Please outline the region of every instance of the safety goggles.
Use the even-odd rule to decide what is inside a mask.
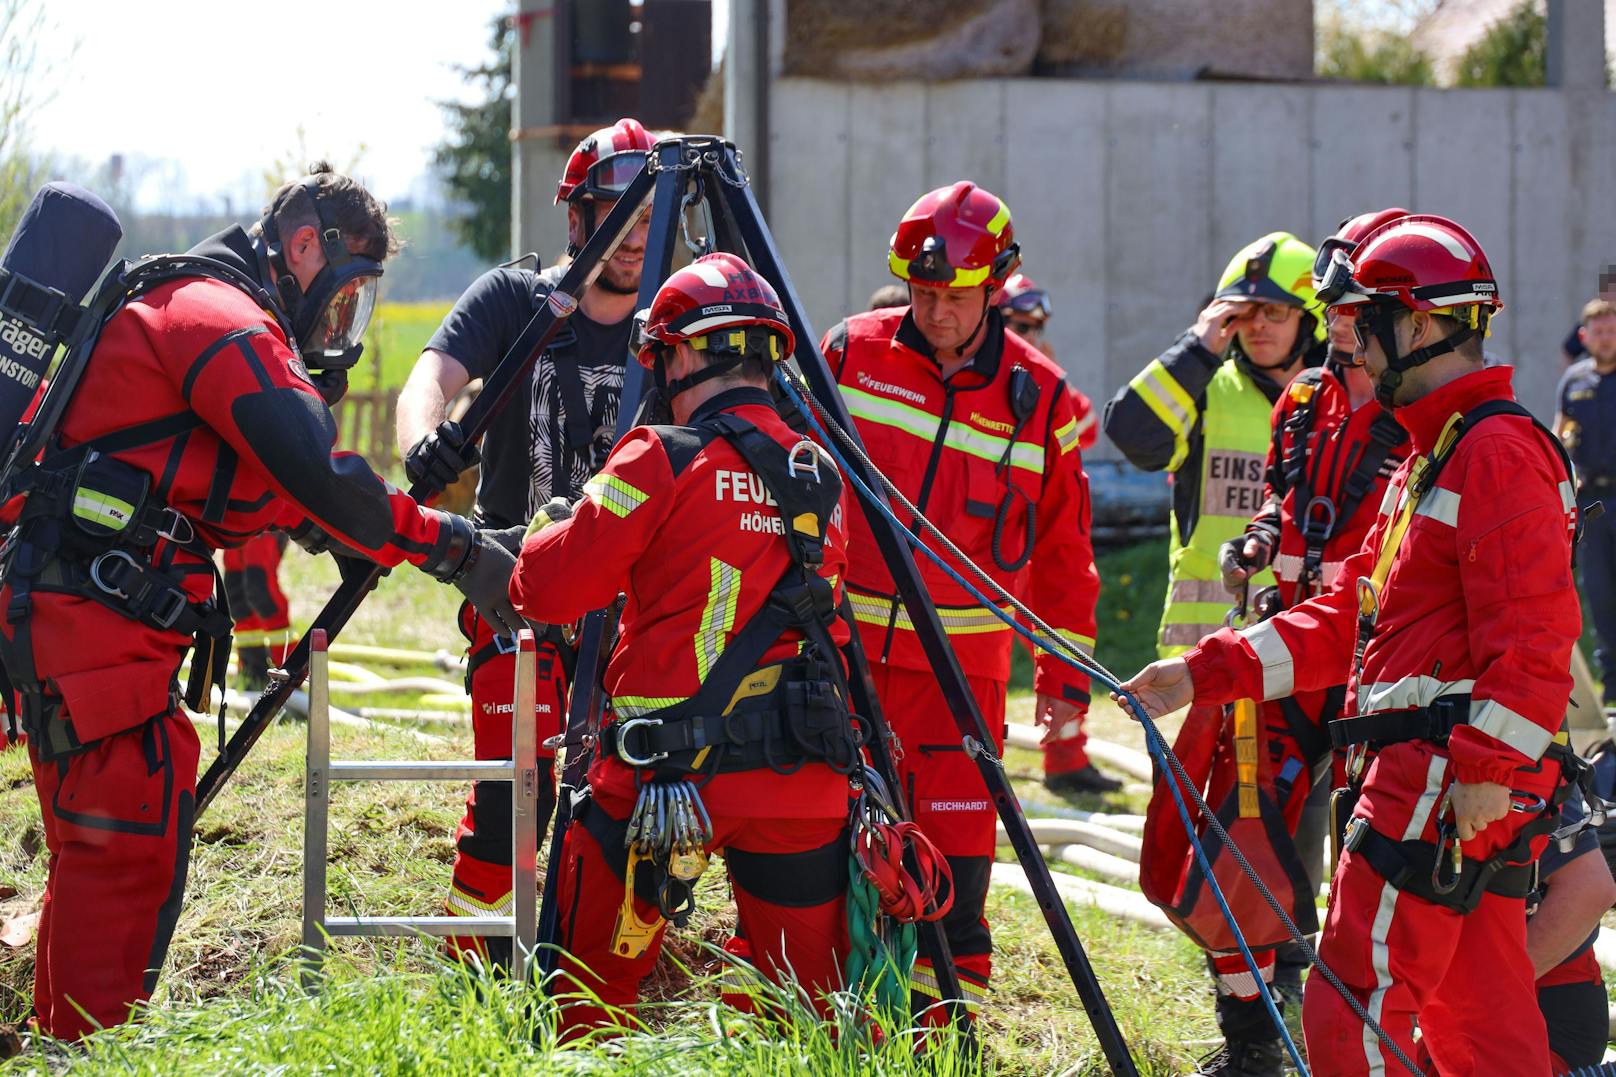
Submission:
[[[1298,308],[1290,305],[1274,302],[1248,302],[1240,305],[1246,308],[1242,313],[1243,317],[1259,318],[1273,324],[1281,324],[1288,320]]]
[[[1046,319],[1053,315],[1052,306],[1047,293],[1035,290],[1023,292],[1008,299],[1006,305],[1010,311],[1023,314],[1040,315]]]
[[[574,195],[574,199],[589,198],[605,201],[615,201],[625,192],[629,185],[642,171],[648,159],[648,152],[641,150],[630,150],[609,155],[591,165]]]
[[[1312,273],[1314,289],[1317,299],[1327,306],[1338,301],[1344,296],[1356,290],[1350,256],[1352,245],[1333,237],[1324,242],[1315,261]]]
[[[312,369],[342,369],[350,367],[357,361],[362,350],[362,340],[374,313],[382,270],[380,263],[356,256],[339,271],[328,265],[315,280],[299,312],[298,338],[299,350],[306,365]]]

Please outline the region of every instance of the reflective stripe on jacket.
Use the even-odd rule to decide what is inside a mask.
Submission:
[[[946,380],[904,307],[857,315],[833,328],[822,346],[872,460],[959,548],[1063,635],[1092,649],[1099,578],[1093,562],[1087,480],[1082,470],[1078,424],[1060,367],[1007,331],[996,311],[990,313],[986,341],[971,362]],[[910,669],[930,669],[862,512],[853,513],[848,588],[869,658]],[[915,558],[966,675],[1008,681],[1012,631],[930,562]],[[1083,705],[1088,702],[1088,681],[1055,658],[1039,654],[1035,681],[1037,691]],[[1011,379],[1030,376],[1038,397],[1029,414],[1018,419],[1011,401]],[[1033,524],[1032,550],[1027,549],[1029,514]]]
[[[1158,639],[1158,651],[1164,658],[1179,654],[1222,625],[1231,602],[1216,565],[1221,543],[1240,534],[1262,503],[1264,463],[1268,447],[1272,406],[1280,390],[1243,370],[1234,359],[1221,359],[1206,349],[1193,332],[1187,332],[1114,397],[1105,411],[1105,432],[1132,463],[1145,470],[1173,472],[1173,517],[1170,540],[1169,582]],[[1267,570],[1251,578],[1253,590],[1274,583],[1272,573]]]
[[[1563,720],[1571,686],[1569,653],[1581,631],[1581,617],[1570,568],[1570,534],[1575,516],[1575,496],[1553,448],[1527,419],[1506,414],[1478,424],[1462,439],[1415,510],[1379,598],[1380,609],[1351,706],[1359,713],[1426,705],[1441,695],[1470,694],[1470,723],[1454,730],[1446,747],[1457,781],[1494,781],[1527,791],[1554,781],[1559,768],[1536,765]],[[1218,703],[1246,696],[1268,699],[1348,681],[1360,615],[1355,581],[1371,575],[1383,536],[1405,503],[1413,457],[1393,478],[1363,548],[1346,561],[1333,589],[1240,633],[1222,629],[1187,656],[1198,702]],[[1396,411],[1416,454],[1430,453],[1448,419],[1490,400],[1512,397],[1509,367],[1477,370]]]

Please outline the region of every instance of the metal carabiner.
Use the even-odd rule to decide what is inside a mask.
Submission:
[[[1463,857],[1462,846],[1457,835],[1457,826],[1439,822],[1435,857],[1433,862],[1430,881],[1433,891],[1440,895],[1447,895],[1456,889],[1461,879],[1463,867]],[[1451,865],[1451,876],[1445,883],[1442,878],[1442,872],[1445,850]]]
[[[1366,620],[1371,626],[1377,621],[1380,610],[1380,605],[1377,588],[1373,580],[1366,576],[1360,576],[1357,581],[1357,594],[1359,602],[1360,618]]]

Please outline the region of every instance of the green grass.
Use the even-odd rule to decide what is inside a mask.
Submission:
[[[303,995],[283,958],[298,943],[301,872],[303,727],[285,720],[270,730],[199,827],[185,907],[151,1013],[142,1023],[93,1037],[72,1068],[85,1073],[158,1074],[343,1071],[389,1073],[577,1072],[624,1068],[677,1073],[911,1073],[919,1056],[900,1044],[863,1058],[809,1029],[743,1027],[724,1038],[713,1033],[716,959],[705,946],[727,937],[734,913],[721,872],[708,873],[697,920],[667,947],[682,969],[665,964],[646,989],[654,1032],[563,1051],[530,1048],[529,1002],[500,987],[485,1003],[457,970],[444,968],[427,944],[412,940],[339,940],[332,945],[331,984],[318,1000]],[[340,787],[332,804],[329,877],[332,913],[417,914],[437,912],[448,880],[453,828],[461,815],[464,790],[448,783],[411,787],[390,783]],[[1081,1007],[1034,902],[996,888],[989,899],[997,971],[981,1034],[992,1072],[1009,1075],[1106,1072]],[[1192,945],[1175,934],[1137,928],[1083,908],[1073,918],[1120,1022],[1148,1074],[1179,1073],[1214,1033],[1208,984]],[[341,638],[434,651],[462,646],[453,622],[458,595],[406,567],[385,579]],[[18,893],[0,900],[0,920],[37,907],[46,868],[26,755],[9,751],[0,757],[0,877]],[[350,758],[457,758],[469,754],[469,731],[464,725],[436,727],[449,740],[430,748],[394,732],[335,729],[333,754]],[[306,623],[337,580],[329,559],[313,560],[293,550],[283,574],[298,623]],[[0,950],[0,1021],[16,1022],[28,1012],[33,959],[32,943]],[[1046,804],[1037,754],[1012,749],[1005,767],[1029,804]],[[1092,717],[1098,734],[1138,747],[1137,731],[1106,701]],[[42,1072],[62,1049],[15,1059],[0,1072]],[[1112,810],[1141,811],[1144,799],[1136,790],[1103,804]],[[1012,720],[1027,722],[1032,701],[1024,692],[1011,699]],[[1083,798],[1080,807],[1102,807],[1099,798]]]

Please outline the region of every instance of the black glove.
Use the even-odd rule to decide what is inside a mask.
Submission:
[[[509,585],[515,569],[516,557],[502,545],[497,531],[474,529],[469,521],[456,515],[442,514],[441,526],[446,529],[441,557],[421,565],[422,570],[442,582],[454,584],[497,635],[513,637],[528,624],[516,611],[509,598]]]
[[[333,407],[345,396],[348,389],[348,369],[310,371],[310,380],[317,390],[328,407]]]
[[[456,481],[463,472],[479,462],[480,452],[474,443],[468,443],[459,422],[445,420],[431,433],[422,438],[405,456],[404,465],[406,473],[412,483],[428,483],[436,490],[443,490]]]
[[[1247,579],[1268,566],[1273,556],[1273,538],[1268,531],[1254,528],[1233,539],[1224,542],[1219,549],[1218,565],[1225,589],[1237,595],[1245,585]],[[1252,553],[1248,555],[1247,550],[1248,543],[1253,546]]]

